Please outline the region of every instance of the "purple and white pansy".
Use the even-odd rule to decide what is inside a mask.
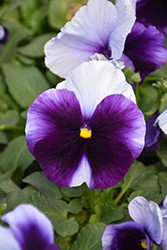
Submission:
[[[8,32],[6,28],[2,25],[0,25],[0,44],[5,44],[7,41],[9,33]]]
[[[108,58],[112,57],[116,60],[120,58],[124,49],[125,40],[135,21],[135,10],[136,0],[117,0],[115,5],[106,0],[89,0],[86,6],[81,7],[71,21],[66,23],[66,25],[62,28],[60,33],[54,38],[47,42],[44,48],[45,54],[45,64],[52,72],[62,77],[66,78],[69,72],[85,61],[90,61],[90,57],[97,53],[103,54]]]
[[[166,236],[167,228],[167,220],[165,216],[166,212],[166,206],[161,209],[155,202],[151,201],[147,201],[144,197],[138,196],[131,201],[128,207],[129,213],[131,217],[134,221],[128,221],[120,224],[114,225],[108,225],[106,228],[102,237],[102,242],[103,250],[122,250],[128,249],[135,250],[139,249],[140,250],[144,249],[151,250],[151,247],[154,243],[159,246],[164,250],[167,250],[167,240]]]
[[[142,151],[144,146],[145,129],[145,123],[143,115],[135,103],[135,97],[132,87],[126,82],[125,77],[121,70],[107,62],[99,61],[91,61],[82,64],[72,72],[68,76],[66,80],[57,85],[57,89],[51,89],[42,93],[34,102],[30,107],[28,111],[26,129],[26,137],[29,150],[34,156],[40,165],[48,179],[59,186],[69,187],[78,186],[86,182],[89,188],[105,189],[118,183],[124,177],[132,163],[134,158],[138,157]]]
[[[129,66],[130,68],[132,65],[132,69],[140,73],[142,80],[150,73],[161,67],[166,63],[167,57],[167,50],[165,44],[165,40],[164,36],[156,27],[152,26],[146,28],[143,24],[136,22],[132,28],[131,32],[129,33],[125,42],[125,45],[124,50],[122,56],[119,60],[124,62],[125,66]]]
[[[1,217],[1,220],[8,223],[9,227],[1,226],[0,224],[0,238],[1,250],[56,250],[60,250],[57,244],[54,244],[54,234],[53,227],[49,219],[41,212],[37,208],[30,204],[21,204],[16,207],[13,211],[7,213]]]
[[[89,0],[87,5],[80,8],[72,20],[65,25],[57,36],[46,43],[44,48],[45,54],[45,64],[52,72],[62,77],[66,78],[69,72],[85,61],[90,61],[94,54],[102,54],[109,60],[113,59],[124,62],[125,66],[133,67],[133,70],[140,73],[142,80],[150,73],[166,64],[167,54],[167,50],[165,46],[165,40],[163,34],[158,31],[155,27],[151,26],[148,28],[140,23],[135,23],[135,8],[136,0],[116,0],[115,5],[106,0]]]

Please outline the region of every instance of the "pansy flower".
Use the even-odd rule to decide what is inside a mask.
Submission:
[[[132,87],[126,82],[125,77],[121,70],[107,62],[98,61],[91,61],[82,64],[72,72],[68,76],[66,80],[58,85],[56,89],[51,89],[42,93],[29,108],[27,117],[26,134],[27,143],[29,150],[34,156],[40,165],[48,179],[59,186],[67,186],[69,187],[81,185],[85,181],[90,188],[105,189],[118,183],[124,177],[132,163],[134,158],[139,156],[144,146],[145,128],[145,123],[143,115],[135,103],[135,97]]]
[[[167,134],[167,107],[159,116],[158,110],[146,123],[146,129],[145,144],[146,150],[150,151],[158,151],[159,147],[157,142],[160,137],[164,134]],[[150,147],[150,150],[149,149]]]
[[[162,32],[162,33],[167,34],[167,14],[166,16],[167,8],[167,1],[165,0],[159,0],[161,1],[155,0],[138,0],[136,5],[136,9],[137,21],[143,23],[146,27],[150,27],[148,26],[153,25]]]
[[[160,129],[161,129],[164,133],[165,134],[167,135],[167,107],[157,118],[155,122],[155,125],[158,124]]]
[[[117,0],[115,6],[110,2],[106,0],[89,0],[87,6],[82,6],[75,16],[75,17],[62,28],[60,33],[54,38],[47,42],[44,49],[46,57],[45,58],[45,64],[52,72],[62,77],[66,77],[69,73],[73,69],[83,62],[90,60],[95,53],[102,54],[109,60],[114,58],[116,60],[123,61],[126,66],[132,66],[135,71],[141,74],[142,79],[155,70],[161,67],[166,63],[167,55],[167,51],[165,45],[164,36],[154,27],[147,28],[141,23],[134,23],[135,19],[135,0]]]
[[[152,26],[146,28],[143,24],[136,22],[133,27],[130,33],[129,33],[125,42],[125,46],[122,57],[121,56],[120,61],[124,61],[126,67],[127,66],[132,67],[133,70],[140,73],[142,80],[150,73],[161,67],[166,63],[167,57],[167,50],[165,46],[165,42],[164,35],[157,30],[156,27]]]
[[[13,211],[7,213],[1,217],[1,220],[7,223],[10,227],[0,226],[0,245],[1,250],[59,250],[58,244],[54,244],[54,234],[53,227],[49,219],[41,212],[37,208],[30,204],[21,204],[16,207]]]
[[[162,211],[159,206],[155,202],[151,201],[148,202],[144,197],[138,196],[131,201],[128,207],[129,213],[131,217],[134,221],[130,221],[115,225],[108,225],[106,228],[102,237],[102,242],[103,250],[107,250],[111,249],[116,250],[121,250],[126,249],[131,250],[135,250],[139,249],[140,250],[144,249],[151,250],[151,246],[155,243],[161,247],[165,250],[167,246],[167,222],[163,215]]]
[[[121,57],[124,47],[125,40],[127,35],[130,31],[135,21],[135,10],[136,0],[117,0],[115,5],[106,0],[89,0],[86,6],[81,7],[71,21],[66,23],[66,25],[62,28],[60,33],[54,38],[47,42],[44,49],[46,57],[45,58],[45,65],[54,73],[65,78],[72,70],[85,61],[90,61],[90,57],[96,53],[100,53],[105,55],[108,58],[112,57],[117,60]]]
[[[2,25],[0,25],[0,44],[5,44],[7,42],[8,36],[8,32],[6,28]]]

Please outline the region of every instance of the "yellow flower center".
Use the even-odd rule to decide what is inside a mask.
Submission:
[[[143,249],[147,249],[146,240],[142,242],[141,241],[141,245]]]
[[[84,128],[83,127],[80,131],[80,137],[85,138],[91,138],[92,133],[91,130],[88,129],[87,125],[85,125]]]

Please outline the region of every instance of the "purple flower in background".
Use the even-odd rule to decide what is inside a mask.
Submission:
[[[44,50],[45,50],[45,64],[52,72],[62,77],[66,77],[72,70],[85,61],[90,61],[90,57],[96,53],[104,54],[108,58],[112,57],[117,60],[121,57],[124,47],[125,40],[127,35],[130,31],[135,21],[135,10],[136,0],[117,0],[115,5],[106,0],[89,0],[86,6],[81,7],[72,20],[65,25],[57,36],[46,43]]]
[[[0,44],[5,44],[7,42],[8,36],[8,32],[6,28],[4,26],[0,25]]]
[[[150,250],[153,243],[159,245],[162,249],[167,250],[167,220],[164,214],[163,216],[163,211],[155,202],[151,201],[148,202],[144,197],[138,196],[131,201],[128,207],[129,213],[131,217],[134,221],[125,222],[120,224],[114,225],[108,225],[106,228],[102,237],[102,242],[103,250],[127,250],[125,249],[131,250],[135,250],[139,249],[140,250],[145,249]]]
[[[134,158],[139,156],[144,146],[145,126],[143,115],[135,103],[135,98],[132,87],[125,81],[125,77],[121,70],[106,62],[96,61],[85,62],[68,75],[67,80],[57,85],[57,89],[51,89],[42,93],[34,102],[30,107],[28,112],[26,130],[26,137],[29,150],[34,156],[44,171],[46,177],[51,181],[60,186],[76,186],[81,185],[85,181],[90,188],[97,188],[102,189],[110,187],[118,183],[124,177],[132,163]]]
[[[145,142],[145,146],[147,151],[158,151],[159,149],[158,142],[157,142],[159,137],[161,137],[163,133],[166,134],[167,134],[167,107],[159,116],[158,110],[146,123],[146,131]]]
[[[41,212],[37,208],[32,205],[28,204],[21,204],[16,207],[13,211],[9,212],[1,217],[3,221],[9,224],[9,229],[8,227],[0,226],[0,242],[1,250],[55,250],[59,250],[58,245],[54,244],[54,233],[52,225],[49,219]]]
[[[151,242],[149,238],[145,232],[144,231],[143,227],[137,223],[133,221],[129,221],[120,224],[112,225],[108,225],[106,228],[102,237],[102,249],[105,250],[145,250],[143,249],[151,250]]]
[[[143,79],[150,73],[161,67],[166,63],[167,57],[167,50],[165,46],[165,42],[164,35],[158,31],[155,27],[151,26],[147,29],[143,24],[139,23],[135,23],[130,33],[129,33],[125,42],[125,47],[123,53],[122,58],[120,58],[120,61],[124,61],[125,65],[128,66],[133,66],[133,70],[140,73],[142,79]]]
[[[158,124],[160,129],[165,133],[163,134],[166,134],[167,136],[167,107],[157,118],[155,122],[155,126],[156,125]]]
[[[161,134],[160,128],[159,128],[158,124],[155,124],[155,122],[159,114],[158,111],[146,122],[146,129],[145,144],[146,150],[151,151],[158,151],[159,147],[157,141]]]
[[[137,21],[143,23],[146,27],[150,27],[148,26],[153,25],[162,32],[162,33],[167,34],[167,1],[165,0],[159,0],[161,1],[155,0],[138,0],[136,6],[136,11]]]

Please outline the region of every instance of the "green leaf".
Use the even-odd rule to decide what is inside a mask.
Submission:
[[[10,142],[6,148],[5,148],[0,157],[0,164],[2,173],[4,173],[8,171],[13,171],[19,166],[24,170],[33,162],[34,158],[30,153],[27,148],[25,136],[19,136]]]
[[[129,202],[133,199],[138,196],[142,196],[146,198],[149,201],[153,201],[157,203],[157,204],[161,204],[159,203],[164,199],[165,195],[160,193],[152,192],[148,192],[140,190],[139,190],[137,191],[136,191],[132,193],[131,194],[128,198],[128,202]]]
[[[28,201],[37,207],[44,213],[45,213],[47,217],[51,220],[53,225],[56,232],[63,237],[69,236],[73,235],[78,232],[79,228],[78,223],[72,218],[68,219],[68,206],[64,201],[55,199],[52,197],[47,197],[38,193],[39,194],[34,194]]]
[[[19,115],[17,111],[15,110],[8,110],[8,111],[4,113],[0,112],[0,131],[1,129],[1,127],[2,129],[4,125],[16,125],[19,119]],[[5,144],[9,143],[8,142],[8,136],[9,134],[3,131],[1,131],[0,132],[0,143]],[[0,104],[1,106],[1,102]]]
[[[20,7],[22,15],[22,16],[24,19],[26,24],[28,24],[30,19],[32,19],[29,17],[31,17],[33,12],[38,8],[38,5],[36,0],[25,0]]]
[[[22,4],[25,0],[10,0],[10,3],[6,6],[8,7],[4,9],[3,13],[0,14],[0,16],[5,14],[6,13],[10,12],[12,10]]]
[[[100,221],[106,224],[108,224],[112,222],[118,221],[118,220],[122,219],[123,215],[122,212],[119,207],[115,205],[111,202],[107,202],[105,203],[98,203],[94,208],[96,214],[100,219]]]
[[[51,26],[52,27],[58,29],[59,29],[64,25],[65,21],[65,15],[67,11],[69,4],[70,1],[68,0],[60,0],[62,1],[56,0],[52,0],[50,1],[49,10],[49,14],[48,12],[49,18],[49,22]]]
[[[29,30],[20,26],[16,24],[8,23],[4,23],[5,26],[10,32],[9,36],[8,41],[5,45],[0,46],[0,63],[5,62],[10,62],[13,58],[15,56],[17,44],[24,38],[28,36]]]
[[[167,140],[161,140],[160,143],[160,149],[157,153],[158,156],[161,160],[164,166],[167,167],[167,143],[166,145],[167,141]]]
[[[159,185],[160,183],[162,193],[166,195],[167,193],[167,172],[160,172],[159,175]]]
[[[12,210],[18,205],[22,203],[26,203],[29,197],[32,196],[33,193],[36,192],[35,190],[31,189],[25,189],[27,188],[24,189],[20,191],[14,191],[9,193],[6,200],[7,208],[5,211],[5,213],[6,213]]]
[[[55,33],[51,33],[47,34],[41,35],[35,38],[28,44],[24,46],[20,47],[17,49],[19,53],[20,53],[26,56],[34,58],[43,57],[44,55],[44,44],[50,39],[55,36]]]
[[[32,174],[23,179],[22,181],[31,185],[37,189],[40,192],[46,195],[47,196],[54,197],[54,199],[60,199],[62,196],[60,191],[58,187],[52,182],[51,182],[45,177],[43,172],[39,173],[40,172],[36,172]]]
[[[9,91],[15,100],[19,103],[22,108],[26,108],[29,107],[38,96],[40,94],[44,91],[49,88],[49,86],[45,78],[41,72],[35,67],[29,67],[17,66],[10,64],[4,64],[2,67],[6,80],[9,90]]]
[[[81,230],[76,239],[76,240],[73,245],[71,249],[72,250],[101,250],[102,248],[102,243],[101,241],[102,235],[104,231],[106,226],[102,223],[91,224],[89,223],[83,228]]]
[[[73,188],[65,187],[60,187],[60,189],[63,195],[67,197],[78,197],[82,196],[83,192],[82,193],[81,187],[71,187]]]
[[[79,199],[74,199],[69,202],[68,207],[68,211],[71,213],[79,213],[82,209],[83,205],[87,202],[83,200],[78,198]]]
[[[8,111],[4,113],[0,112],[0,125],[16,125],[19,120],[19,115],[17,111],[15,110],[8,110]]]
[[[0,185],[1,190],[6,193],[11,193],[9,192],[16,191],[14,192],[20,191],[19,187],[10,179],[6,180],[3,180]]]

